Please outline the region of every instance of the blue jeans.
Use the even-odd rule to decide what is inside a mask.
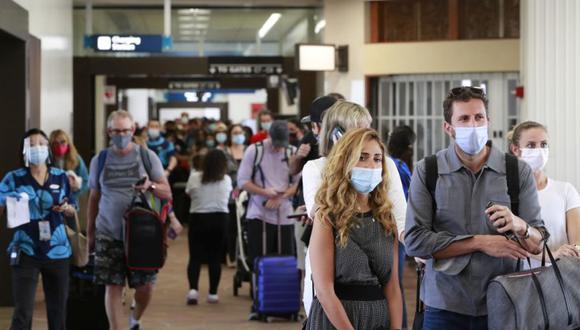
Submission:
[[[405,296],[403,282],[403,273],[406,256],[405,246],[399,241],[398,244],[398,269],[399,281],[401,290],[403,306],[403,322],[402,326],[403,328],[407,328],[407,314],[406,309]]]
[[[487,316],[470,316],[426,306],[423,325],[423,330],[487,330]]]

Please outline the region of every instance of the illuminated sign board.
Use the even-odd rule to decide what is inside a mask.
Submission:
[[[86,37],[86,44],[87,48],[91,48],[99,52],[137,52],[152,53],[161,52],[165,49],[170,48],[171,42],[171,38],[160,35],[94,35]]]
[[[269,64],[267,63],[263,64],[255,63],[257,64],[235,63],[212,63],[209,67],[209,73],[216,75],[226,74],[255,75],[278,75],[283,73],[283,69],[282,64]]]

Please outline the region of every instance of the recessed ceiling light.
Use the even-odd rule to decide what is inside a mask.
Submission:
[[[183,24],[183,23],[178,26],[182,29],[207,29],[208,25],[206,24],[200,23],[202,24],[191,23],[187,23]]]
[[[209,15],[211,12],[211,10],[207,9],[194,8],[191,8],[187,9],[179,9],[178,12],[181,15],[188,15],[192,14],[201,15]]]
[[[259,30],[258,35],[260,39],[264,38],[273,26],[275,25],[282,15],[279,13],[272,13]]]

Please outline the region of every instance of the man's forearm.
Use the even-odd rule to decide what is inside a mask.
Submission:
[[[473,237],[453,242],[445,248],[434,253],[433,257],[437,259],[443,259],[455,257],[473,253],[479,251],[479,238],[475,236]]]
[[[153,190],[153,194],[157,197],[161,199],[167,200],[171,200],[172,198],[172,194],[170,186],[168,182],[164,181],[165,182],[158,182],[160,183],[155,182],[156,188],[155,186],[155,190]]]
[[[302,168],[302,159],[295,155],[294,155],[290,157],[289,162],[289,171],[290,175],[295,175],[301,172]]]
[[[87,228],[86,228],[88,236],[94,235],[95,229],[96,218],[98,213],[98,198],[96,198],[92,196],[90,196],[88,201],[87,214]]]
[[[253,183],[254,182],[249,181],[242,186],[242,190],[243,189],[250,193],[262,195],[265,195],[264,190],[264,189],[260,187]]]

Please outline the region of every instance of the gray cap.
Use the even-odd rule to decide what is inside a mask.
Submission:
[[[274,147],[287,147],[289,143],[289,133],[288,124],[286,120],[275,120],[272,124],[269,131],[269,135],[271,140]]]

